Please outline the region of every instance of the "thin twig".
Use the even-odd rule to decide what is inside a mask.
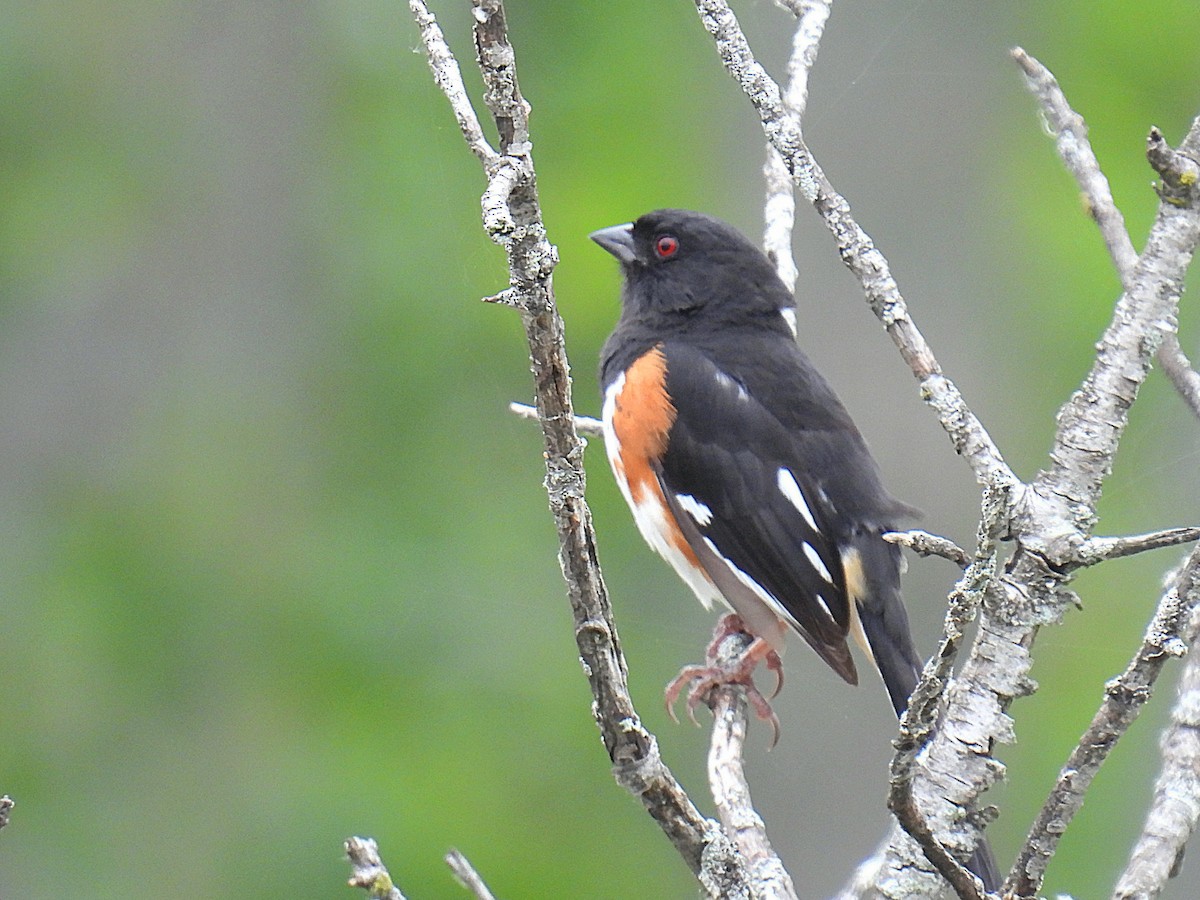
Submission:
[[[422,0],[413,0],[410,4],[410,9],[421,32],[421,36],[435,81],[448,100],[467,145],[485,167],[493,165],[498,161],[498,154],[487,142],[462,80],[461,71],[434,17],[428,10]]]
[[[1130,239],[1122,216],[1113,199],[1107,178],[1103,174],[1087,136],[1087,127],[1083,118],[1071,108],[1058,82],[1050,71],[1021,47],[1012,49],[1012,55],[1024,74],[1027,86],[1039,102],[1049,127],[1055,133],[1058,152],[1069,173],[1075,178],[1087,201],[1087,209],[1097,225],[1118,271],[1124,281],[1137,262],[1137,253]]]
[[[1129,237],[1123,218],[1113,199],[1108,180],[1103,174],[1087,136],[1087,128],[1082,117],[1071,108],[1058,82],[1044,65],[1018,46],[1011,53],[1025,76],[1027,85],[1040,104],[1048,125],[1055,134],[1058,152],[1068,170],[1075,178],[1087,202],[1087,208],[1098,227],[1124,287],[1128,289],[1138,255]],[[1157,355],[1165,373],[1196,416],[1200,417],[1200,376],[1184,353],[1175,334],[1171,333],[1164,336]]]
[[[1200,615],[1193,613],[1188,638],[1192,648],[1185,662],[1171,716],[1171,723],[1161,738],[1162,763],[1144,825],[1127,864],[1114,889],[1113,900],[1150,900],[1161,893],[1170,879],[1176,876],[1183,861],[1184,848],[1195,830],[1200,813],[1200,656],[1195,647],[1196,634],[1200,624]]]
[[[954,383],[943,374],[929,345],[912,320],[886,260],[852,216],[847,201],[835,191],[802,139],[799,122],[786,111],[779,86],[756,60],[735,16],[725,0],[694,0],[703,25],[712,36],[723,64],[742,88],[759,115],[768,140],[780,154],[804,197],[813,205],[833,235],[844,263],[859,278],[868,302],[920,384],[922,397],[934,409],[958,452],[968,461],[981,484],[988,482],[997,471],[1010,480],[1017,481],[984,427],[966,404]]]
[[[710,694],[708,702],[714,718],[708,760],[708,777],[718,816],[728,834],[737,846],[749,870],[755,897],[769,897],[781,900],[797,900],[791,877],[770,844],[764,822],[755,809],[744,767],[744,748],[748,725],[747,702],[744,688],[727,684],[714,689]],[[733,664],[750,643],[749,635],[738,632],[728,636],[718,645],[716,658],[709,661],[718,666]]]
[[[888,532],[883,534],[883,540],[908,548],[922,557],[936,556],[947,560],[965,569],[971,562],[970,555],[950,539],[919,529],[914,529],[901,532]]]
[[[790,171],[777,150],[768,142],[763,172],[766,190],[764,224],[764,250],[775,266],[778,274],[790,291],[794,291],[798,273],[792,250],[792,233],[795,215],[795,184]],[[776,0],[777,5],[789,10],[797,19],[787,71],[787,79],[782,101],[789,114],[798,122],[802,121],[808,98],[808,77],[816,59],[825,24],[829,16],[832,0]]]
[[[1164,372],[1195,415],[1200,418],[1200,374],[1184,352],[1176,334],[1167,333],[1158,351],[1158,359]]]
[[[370,838],[352,837],[344,841],[344,849],[352,867],[352,874],[348,882],[349,886],[365,889],[370,900],[405,900],[404,896],[394,884],[388,871],[381,859],[376,841]]]
[[[1036,897],[1048,865],[1068,824],[1081,806],[1092,781],[1113,748],[1149,700],[1156,681],[1167,659],[1183,656],[1187,651],[1188,628],[1200,600],[1200,547],[1191,555],[1173,585],[1163,597],[1145,633],[1142,644],[1124,672],[1105,685],[1105,697],[1089,726],[1066,762],[1054,787],[1034,822],[1003,889],[1021,897]]]
[[[574,618],[577,647],[594,697],[594,714],[617,781],[640,800],[692,869],[710,890],[742,890],[747,880],[744,864],[718,824],[699,813],[659,756],[657,740],[641,723],[628,692],[626,667],[598,560],[594,528],[586,501],[582,443],[575,428],[563,325],[555,304],[551,277],[558,255],[547,239],[538,199],[528,128],[529,105],[520,93],[501,0],[473,0],[475,44],[487,102],[499,132],[501,158],[493,162],[481,156],[489,181],[483,199],[484,226],[489,236],[507,251],[510,287],[506,294],[521,313],[530,352],[538,415],[544,438],[547,491],[560,542],[559,557]],[[458,99],[444,87],[460,83],[462,77],[438,71],[458,66],[445,44],[425,45],[432,69],[458,116]],[[433,31],[423,23],[432,19],[422,0],[409,0],[424,37]]]
[[[926,340],[914,324],[885,258],[852,216],[847,201],[835,191],[803,141],[799,122],[785,108],[779,87],[756,60],[734,15],[725,0],[694,0],[702,23],[714,40],[722,62],[758,112],[765,135],[780,154],[805,198],[811,203],[833,235],[842,260],[859,279],[866,298],[919,383],[922,398],[932,407],[956,450],[972,468],[978,482],[1001,490],[1013,510],[1025,492],[980,421],[967,405],[954,383],[944,375]],[[998,637],[994,646],[976,648],[987,660],[976,666],[973,680],[947,695],[970,708],[970,713],[945,717],[947,734],[931,751],[939,753],[936,779],[933,767],[928,768],[919,805],[938,838],[969,847],[977,838],[978,823],[967,820],[966,811],[979,793],[998,778],[1003,768],[988,755],[992,740],[1008,738],[1011,727],[1001,708],[1012,697],[988,686],[999,680],[994,674],[1016,656],[1014,677],[1002,680],[1003,689],[1023,690],[1025,684],[1020,674],[1028,664],[1026,649]],[[937,891],[942,880],[911,841],[904,860],[889,860],[894,870],[905,872],[905,896],[927,896]]]
[[[601,420],[591,417],[579,415],[574,415],[575,430],[580,434],[596,437],[603,437],[603,424]],[[536,407],[512,401],[509,405],[510,411],[523,419],[537,420],[539,416]]]
[[[459,882],[472,893],[477,900],[495,900],[495,898],[481,877],[464,855],[456,849],[452,849],[445,855],[445,861],[452,871]]]
[[[1193,542],[1200,538],[1200,527],[1179,527],[1138,535],[1115,537],[1092,537],[1085,540],[1076,551],[1080,565],[1089,566],[1105,561],[1171,546]]]

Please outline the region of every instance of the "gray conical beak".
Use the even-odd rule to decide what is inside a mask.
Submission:
[[[625,264],[634,263],[636,256],[633,235],[633,223],[626,223],[598,230],[590,234],[590,238]]]

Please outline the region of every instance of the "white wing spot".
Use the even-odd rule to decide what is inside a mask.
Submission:
[[[793,337],[798,337],[798,331],[796,310],[792,307],[781,307],[779,312],[792,332]]]
[[[676,499],[681,509],[688,513],[701,527],[709,525],[713,518],[712,510],[705,504],[697,500],[693,496],[684,494],[677,494]]]
[[[786,498],[796,507],[810,527],[816,532],[820,532],[810,509],[798,484],[791,472],[785,467],[781,467],[777,474],[777,486]]]
[[[830,619],[836,622],[836,620],[832,613],[823,596],[819,594],[814,596],[822,610],[828,615]]]
[[[833,584],[833,578],[817,552],[809,542],[802,542],[802,548],[809,562],[821,577],[828,583]]]
[[[749,399],[749,395],[743,386],[735,379],[723,371],[718,370],[715,375],[718,384],[727,389],[736,392],[737,399],[745,401]]]

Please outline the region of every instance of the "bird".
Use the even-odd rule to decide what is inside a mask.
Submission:
[[[903,713],[922,669],[900,589],[903,563],[900,548],[882,536],[918,512],[886,491],[880,469],[842,402],[797,343],[795,299],[767,257],[742,232],[713,216],[685,209],[658,209],[631,222],[597,230],[589,237],[618,260],[623,278],[620,318],[601,350],[602,421],[606,453],[618,485],[647,544],[668,561],[705,607],[726,606],[708,655],[725,636],[741,631],[753,639],[733,665],[688,666],[666,689],[668,710],[688,684],[688,714],[715,684],[742,683],[759,717],[771,721],[778,739],[778,719],[750,676],[760,662],[776,674],[776,694],[782,685],[782,654],[788,633],[798,634],[847,683],[858,684],[858,671],[847,640],[854,640],[878,671],[897,716]],[[991,890],[1000,880],[990,850],[981,842],[970,865]]]

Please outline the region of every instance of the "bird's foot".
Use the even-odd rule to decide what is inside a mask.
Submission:
[[[745,630],[741,618],[731,613],[720,619],[706,654],[706,664],[685,666],[667,686],[665,692],[666,707],[673,721],[678,722],[674,709],[675,703],[687,687],[686,709],[689,719],[698,726],[694,708],[701,702],[707,702],[712,691],[727,684],[740,686],[758,718],[771,724],[773,731],[772,747],[777,743],[779,735],[779,721],[769,702],[778,694],[783,682],[782,664],[778,655],[764,639],[751,637]],[[765,661],[767,668],[776,675],[776,686],[770,698],[765,697],[754,684],[752,674],[760,661]],[[731,660],[727,649],[722,653],[721,644],[732,635],[741,635],[750,642]]]

